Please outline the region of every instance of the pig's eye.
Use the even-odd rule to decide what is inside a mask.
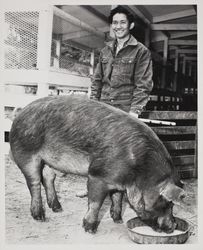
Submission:
[[[153,207],[153,209],[160,213],[164,213],[167,209],[172,208],[173,204],[170,200],[170,202],[165,199],[164,197],[160,196],[154,204]]]

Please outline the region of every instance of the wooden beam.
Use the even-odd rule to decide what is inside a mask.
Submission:
[[[174,150],[189,149],[194,149],[195,147],[195,141],[191,141],[193,140],[189,141],[165,141],[163,142],[167,149],[170,150]]]
[[[185,56],[187,54],[197,54],[197,50],[191,49],[177,49],[174,54],[170,54],[170,59],[173,59],[177,57],[177,53],[181,58],[181,56]]]
[[[194,9],[192,8],[193,9],[183,10],[185,11],[180,11],[172,13],[159,16],[153,17],[153,23],[163,22],[165,21],[181,18],[192,16],[196,15],[196,13]]]
[[[103,21],[107,23],[110,23],[108,21],[108,17],[107,17],[97,10],[91,6],[89,5],[81,5],[81,7],[87,10],[92,14],[93,14],[98,18]]]
[[[179,49],[178,48],[177,53],[182,54],[180,53],[189,54],[197,54],[197,50],[191,49]]]
[[[196,126],[169,126],[165,127],[159,126],[161,127],[152,127],[153,130],[156,134],[161,135],[167,135],[184,134],[195,134],[196,132]]]
[[[151,22],[151,20],[150,20],[139,10],[140,9],[133,5],[128,5],[127,8],[143,21],[145,24],[149,25]]]
[[[151,24],[150,26],[152,30],[188,30],[186,31],[191,30],[197,30],[197,24]]]
[[[63,34],[62,36],[62,40],[68,40],[72,39],[85,37],[90,36],[93,34],[87,31],[75,31],[77,32],[72,32],[67,34]]]
[[[197,45],[197,41],[195,40],[169,40],[169,45],[192,45],[196,46]]]
[[[194,35],[197,35],[197,32],[195,31],[181,31],[179,32],[172,32],[170,36],[170,39],[181,38],[182,37],[186,37]]]
[[[175,156],[173,157],[173,161],[175,165],[183,165],[194,164],[195,159],[193,155],[184,155],[182,156]]]
[[[160,44],[154,43],[153,42],[153,47],[155,50],[155,51],[159,53],[159,52],[163,52],[163,41],[162,44],[158,43]],[[172,51],[177,49],[176,46],[169,46],[168,49],[170,51]]]
[[[151,24],[153,22],[153,18],[151,14],[145,7],[145,5],[136,5],[136,7],[150,22]]]
[[[93,34],[97,36],[103,38],[101,39],[105,39],[105,34],[97,29],[74,17],[62,10],[54,6],[53,8],[54,12],[55,15],[59,17],[76,26],[80,27],[84,30],[88,31]]]
[[[192,57],[186,56],[184,57],[186,61],[196,61],[197,59],[197,57]]]
[[[141,118],[153,119],[168,120],[190,119],[197,119],[197,112],[195,111],[144,111],[143,113],[142,111]]]
[[[65,40],[62,42],[75,48],[76,48],[87,51],[92,52],[93,50],[93,49],[89,47],[73,41],[71,40]]]

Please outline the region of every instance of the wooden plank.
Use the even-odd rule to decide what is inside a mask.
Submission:
[[[195,170],[194,165],[191,165],[186,167],[180,166],[176,166],[176,167],[178,170],[179,175],[181,179],[192,178],[197,178],[197,174]]]
[[[140,117],[142,118],[153,119],[168,120],[173,119],[171,120],[188,119],[197,119],[197,112],[195,111],[144,111],[141,115]]]
[[[185,31],[193,30],[197,30],[197,24],[151,24],[150,26],[152,31],[153,30],[187,30]]]
[[[149,25],[151,22],[152,21],[147,18],[149,17],[147,17],[134,5],[129,5],[125,7],[132,12],[142,20],[145,24]]]
[[[108,18],[109,17],[107,17],[103,14],[91,6],[87,5],[83,5],[81,6],[82,8],[87,10],[97,18],[103,21],[108,24],[109,23]]]
[[[182,31],[178,32],[180,31],[171,33],[170,39],[171,38],[172,39],[184,37],[195,35],[198,33],[195,31],[184,31],[186,32]]]
[[[87,31],[75,31],[77,32],[72,32],[68,34],[63,34],[62,36],[62,40],[64,41],[72,39],[80,38],[89,36],[93,35],[89,32]]]
[[[90,32],[90,33],[95,35],[101,38],[101,39],[105,39],[105,34],[92,26],[72,16],[66,12],[56,7],[53,7],[54,14],[59,17],[76,26],[79,27],[83,30]]]
[[[195,156],[193,155],[185,155],[183,156],[176,156],[172,157],[173,163],[176,165],[182,166],[182,165],[186,166],[184,165],[194,165],[195,161]]]
[[[190,141],[190,140],[188,141],[165,141],[163,142],[167,149],[170,150],[175,150],[190,149],[194,149],[195,147],[195,141]]]
[[[197,40],[169,40],[169,45],[184,45],[188,46],[191,45],[196,46],[197,44]]]
[[[197,60],[197,56],[189,57],[191,56],[186,56],[184,57],[186,61],[196,61]]]
[[[186,10],[182,11],[178,11],[173,13],[157,16],[153,17],[153,23],[161,22],[170,20],[175,19],[191,16],[197,15],[196,14],[195,10],[191,8],[191,9]]]
[[[193,49],[179,49],[178,48],[177,53],[179,53],[182,54],[180,53],[187,54],[197,54],[197,50]]]
[[[195,134],[196,132],[196,126],[171,126],[167,127],[151,127],[154,131],[156,134],[160,135],[164,134],[162,135],[169,135],[173,134],[171,135],[178,134]]]

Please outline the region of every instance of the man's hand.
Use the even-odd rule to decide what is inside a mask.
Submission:
[[[134,117],[138,118],[138,114],[131,111],[128,113]]]

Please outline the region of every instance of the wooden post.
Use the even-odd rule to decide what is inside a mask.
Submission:
[[[174,65],[175,76],[174,80],[173,91],[176,92],[177,88],[178,73],[178,68],[179,54],[177,49],[176,48],[175,55],[175,67]]]
[[[178,72],[178,64],[179,54],[177,49],[175,52],[175,64],[174,68],[175,72]]]
[[[164,38],[164,42],[163,55],[163,66],[162,77],[161,86],[164,90],[166,83],[165,79],[166,75],[166,67],[167,63],[168,51],[168,38],[166,38],[165,40]]]
[[[186,60],[184,55],[183,59],[183,63],[182,72],[185,76],[186,70]]]
[[[53,8],[54,7],[50,6],[45,10],[40,11],[39,18],[38,42],[37,59],[37,68],[41,71],[43,71],[45,75],[46,73],[47,82],[42,83],[38,83],[38,86],[37,95],[41,96],[45,96],[48,95],[48,87],[49,89],[48,82],[48,74],[50,66],[51,52],[52,35],[53,15]]]
[[[150,29],[148,26],[145,30],[145,46],[149,48],[150,44]]]
[[[89,71],[90,75],[93,75],[94,67],[94,55],[95,57],[94,49],[91,53],[90,63],[91,67],[90,68],[90,73]]]
[[[47,83],[40,83],[42,84],[38,83],[37,96],[39,97],[43,97],[48,95],[49,88],[49,84]]]
[[[58,57],[54,58],[53,62],[53,66],[57,68],[60,68],[60,62],[61,48],[61,37],[60,35],[58,39],[54,39],[54,41],[56,45],[56,56]]]
[[[190,61],[189,66],[189,70],[188,74],[191,78],[192,74],[192,63]]]

